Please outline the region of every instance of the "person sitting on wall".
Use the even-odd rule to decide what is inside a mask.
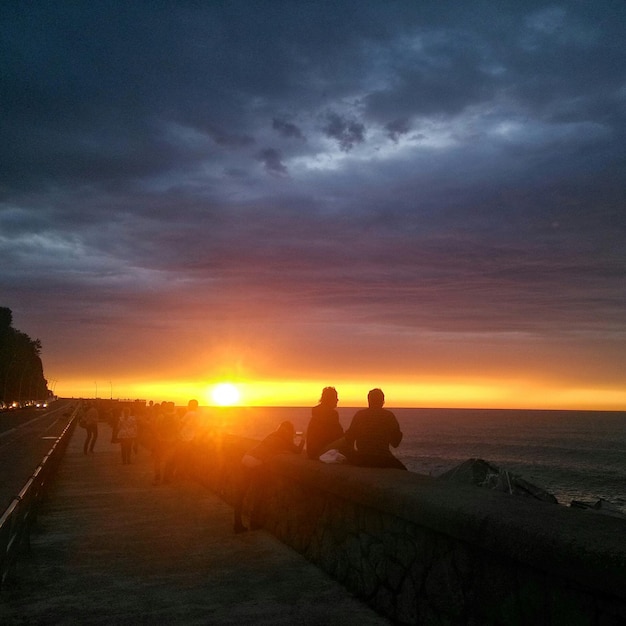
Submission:
[[[343,438],[344,432],[339,420],[339,416],[336,409],[338,402],[338,395],[335,387],[325,387],[322,392],[319,404],[311,409],[312,415],[306,431],[306,452],[309,459],[317,459],[328,450],[340,448],[346,442]]]
[[[264,476],[264,464],[278,454],[286,452],[300,454],[304,445],[304,437],[297,446],[294,442],[295,429],[291,421],[282,421],[277,430],[271,433],[256,446],[244,455],[241,461],[241,472],[239,488],[236,497],[234,509],[234,533],[246,532],[247,528],[242,521],[242,515],[244,500],[254,480],[256,488],[255,500],[251,506],[250,527],[254,530],[261,526],[259,512],[262,497],[260,493]]]
[[[350,464],[368,467],[385,467],[403,469],[408,469],[389,451],[389,445],[397,448],[401,441],[403,436],[396,418],[392,412],[383,408],[385,398],[382,389],[371,389],[368,395],[368,408],[360,410],[355,414],[349,427],[345,434],[346,446],[345,453]]]

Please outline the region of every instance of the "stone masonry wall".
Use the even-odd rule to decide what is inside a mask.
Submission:
[[[267,530],[345,585],[347,589],[398,624],[498,624],[611,625],[626,624],[626,521],[485,490],[439,483],[430,477],[391,469],[375,469],[326,464],[291,455],[281,455],[269,464],[264,481],[251,490],[250,499],[260,498],[263,524]],[[202,456],[197,472],[206,485],[232,504],[242,455],[255,442],[237,438],[226,438]]]

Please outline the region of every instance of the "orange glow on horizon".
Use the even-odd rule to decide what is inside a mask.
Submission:
[[[363,381],[278,380],[232,380],[223,390],[224,395],[213,396],[213,392],[225,381],[194,381],[123,382],[113,383],[111,390],[104,384],[101,389],[111,393],[111,397],[119,399],[171,400],[183,407],[192,397],[209,406],[312,406],[318,403],[323,386],[334,386],[338,390],[340,406],[352,407],[365,406],[368,389],[379,386],[385,393],[387,407],[476,408],[626,411],[626,390],[617,389],[569,387],[529,381],[473,380],[460,382],[422,381],[418,383],[379,380]],[[95,397],[94,379],[80,380],[59,381],[56,391],[60,397]],[[98,393],[99,398],[109,398],[108,393]]]

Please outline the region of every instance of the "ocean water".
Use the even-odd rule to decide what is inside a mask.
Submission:
[[[626,514],[626,412],[454,409],[390,408],[395,413],[404,434],[403,441],[394,453],[411,471],[437,476],[470,458],[480,458],[518,475],[555,495],[560,504],[569,505],[573,499],[592,503],[603,498]],[[298,431],[305,431],[310,415],[310,407],[284,408],[239,407],[226,409],[205,409],[231,433],[260,439],[276,428],[282,420],[291,420]],[[339,407],[338,411],[343,429],[348,427],[357,408]]]

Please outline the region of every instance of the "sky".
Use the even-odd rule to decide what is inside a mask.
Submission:
[[[382,386],[388,406],[537,408],[626,410],[626,4],[620,1],[510,2],[236,0],[228,1],[43,1],[0,4],[0,305],[11,308],[15,327],[41,341],[45,375],[58,395],[207,401],[213,385],[226,380],[238,386],[243,405],[315,405],[324,385],[336,386],[342,406],[363,406],[368,389]]]

